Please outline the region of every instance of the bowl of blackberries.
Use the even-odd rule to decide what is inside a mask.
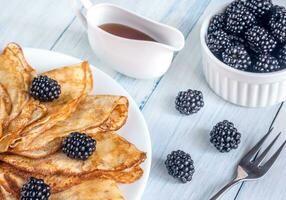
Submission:
[[[242,106],[251,107],[263,107],[273,105],[282,102],[286,100],[286,1],[258,0],[236,0],[230,3],[222,5],[211,11],[209,16],[204,19],[201,29],[200,35],[202,50],[203,69],[207,82],[214,92],[229,102]]]

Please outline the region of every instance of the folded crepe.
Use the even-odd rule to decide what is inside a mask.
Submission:
[[[27,123],[32,117],[36,117],[32,112],[39,108],[37,103],[32,104],[34,105],[29,104],[29,86],[33,78],[36,74],[35,70],[27,63],[24,57],[23,53],[21,49],[18,45],[14,43],[10,43],[5,48],[0,56],[0,114],[0,152],[7,150],[10,140],[11,132],[14,132],[18,133],[23,126],[19,126],[17,122],[21,121]],[[24,110],[25,114],[20,114],[23,112],[23,108],[27,105],[30,107],[30,111]],[[13,121],[17,121],[11,124],[16,125],[13,129],[9,124]],[[39,112],[44,113],[44,109]],[[24,115],[27,120],[23,120]]]
[[[73,186],[77,185],[85,181],[101,178],[99,179],[106,179],[113,180],[118,183],[122,183],[126,184],[133,183],[143,176],[143,171],[139,165],[135,166],[135,167],[120,171],[115,171],[110,172],[102,171],[96,171],[91,173],[78,176],[79,175],[70,175],[68,176],[56,174],[57,175],[45,175],[34,173],[28,173],[24,171],[19,170],[5,163],[1,162],[0,165],[0,177],[2,173],[7,174],[13,176],[19,177],[25,180],[27,180],[30,176],[39,179],[43,179],[45,183],[51,187],[51,191],[54,193],[60,192],[68,189]]]
[[[121,171],[138,165],[143,162],[146,158],[146,153],[139,150],[132,144],[114,132],[100,132],[90,136],[97,141],[96,150],[88,159],[84,161],[80,160],[72,159],[68,157],[60,150],[53,154],[43,158],[35,159],[22,156],[18,155],[8,154],[0,154],[0,160],[13,166],[18,169],[28,172],[33,173],[37,173],[47,175],[61,174],[64,175],[78,175],[87,174],[96,171]]]
[[[57,151],[61,147],[61,143],[64,137],[75,131],[85,132],[85,130],[97,128],[98,131],[104,131],[117,130],[123,126],[126,121],[128,114],[128,99],[122,96],[102,95],[98,95],[96,96],[88,96],[83,100],[80,103],[75,112],[72,113],[71,116],[64,121],[59,122],[53,127],[40,134],[29,134],[22,137],[15,147],[11,148],[10,151],[16,154],[23,155],[28,157],[37,158],[44,157],[53,153]]]
[[[80,101],[85,98],[88,93],[92,90],[93,83],[92,82],[92,76],[88,62],[84,62],[76,65],[64,67],[49,71],[42,74],[58,81],[61,86],[61,93],[60,98],[51,102],[41,102],[36,101],[31,97],[26,97],[29,99],[19,112],[17,117],[10,121],[6,128],[4,130],[4,134],[2,138],[0,138],[0,152],[6,152],[9,148],[14,146],[21,141],[21,137],[28,135],[38,135],[51,128],[57,123],[66,119],[75,111]],[[25,93],[27,93],[27,89]]]
[[[2,138],[0,138],[0,152],[5,152],[8,150],[10,145],[14,143],[19,139],[21,131],[27,126],[32,123],[36,121],[45,115],[46,111],[46,107],[38,102],[39,101],[34,101],[32,100],[27,102],[21,111],[19,115],[12,120],[10,122],[7,126],[6,128],[2,129],[3,130],[2,134]]]
[[[4,133],[3,134],[4,123],[5,121],[8,117],[10,113],[12,108],[12,104],[10,98],[10,97],[3,85],[0,82],[0,138],[2,137]]]
[[[73,200],[89,200],[124,199],[116,183],[132,183],[142,177],[143,173],[140,165],[146,158],[146,154],[138,149],[132,144],[114,132],[125,124],[128,114],[128,102],[127,97],[106,95],[89,96],[93,86],[92,74],[88,63],[84,62],[76,65],[68,66],[49,71],[42,74],[57,81],[61,86],[61,96],[52,102],[40,102],[34,99],[29,95],[29,91],[32,79],[37,76],[35,70],[27,64],[21,49],[18,45],[12,43],[7,45],[0,57],[0,199],[7,200],[14,200],[19,199],[21,186],[31,177],[42,179],[51,187],[51,195],[49,199],[56,200],[68,199]],[[95,152],[86,161],[71,159],[62,152],[61,147],[63,139],[72,132],[85,132],[97,141]]]
[[[45,117],[33,123],[29,126],[25,128],[21,134],[21,136],[36,134],[40,134],[54,126],[55,124],[68,118],[77,108],[77,106],[81,100],[85,98],[87,94],[91,92],[93,85],[92,75],[90,69],[88,62],[84,62],[79,64],[55,69],[44,73],[41,75],[45,75],[57,81],[61,86],[61,94],[59,98],[51,102],[47,102],[41,103],[47,107],[47,113]]]
[[[55,176],[49,179],[49,183],[51,187],[51,195],[49,199],[54,200],[61,200],[65,199],[74,200],[103,200],[110,199],[115,200],[124,199],[115,181],[99,178],[93,178],[89,180],[82,181],[77,184],[71,185],[66,188],[62,188],[62,191],[56,191],[52,188],[58,188],[59,185],[69,184],[69,181],[73,178],[68,178],[59,176]],[[14,171],[10,168],[0,167],[0,199],[7,200],[16,200],[20,198],[20,191],[23,185],[28,179],[28,177],[21,175]],[[46,178],[44,181],[48,182]]]
[[[29,86],[32,80],[36,73],[34,69],[27,63],[24,57],[23,53],[21,49],[18,45],[14,43],[10,43],[5,48],[0,56],[0,72],[1,94],[1,99],[3,99],[6,105],[8,116],[5,120],[4,124],[4,128],[8,125],[10,121],[14,119],[21,111],[24,105],[28,102],[29,98]]]
[[[119,200],[124,200],[124,198],[116,183],[117,182],[111,181],[113,180],[97,179],[92,179],[94,180],[87,181],[82,183],[62,192],[54,194],[51,195],[50,199],[53,200],[61,200],[65,199],[72,200]]]

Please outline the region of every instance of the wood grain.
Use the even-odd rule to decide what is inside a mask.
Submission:
[[[285,187],[285,182],[286,172],[285,168],[286,160],[285,162],[286,149],[283,150],[280,157],[279,157],[276,162],[266,175],[262,179],[255,182],[245,182],[242,186],[239,194],[237,199],[250,199],[281,200],[286,200]],[[265,149],[266,145],[270,145],[269,144],[279,132],[283,132],[277,142],[271,150],[269,154],[266,158],[264,162],[268,160],[279,147],[286,139],[286,127],[285,123],[286,115],[286,107],[284,104],[279,111],[279,113],[273,124],[274,129],[272,133],[265,143],[262,149],[263,150]],[[255,143],[252,141],[253,145]]]
[[[269,128],[273,124],[275,131],[272,136],[273,138],[278,131],[286,131],[285,121],[286,115],[286,106],[277,105],[267,108],[251,109],[235,106],[224,101],[213,93],[205,82],[202,71],[199,37],[200,21],[215,7],[231,0],[170,0],[166,1],[156,0],[133,1],[129,0],[97,0],[93,3],[108,2],[115,3],[151,18],[179,28],[186,37],[186,47],[177,54],[171,67],[165,76],[152,80],[136,80],[117,73],[97,58],[90,49],[85,31],[70,9],[70,0],[11,0],[9,1],[1,1],[0,24],[0,47],[11,41],[15,41],[24,46],[49,49],[69,54],[87,60],[113,77],[133,96],[145,117],[151,133],[153,153],[151,174],[146,190],[142,199],[147,200],[166,200],[203,200],[207,199],[222,186],[230,180],[234,174],[235,167],[238,161]],[[243,200],[247,199],[254,200],[285,200],[286,193],[284,188],[285,182],[285,170],[286,160],[282,158],[286,154],[284,153],[266,177],[259,181],[236,186],[225,195],[223,200]],[[233,121],[242,134],[242,142],[238,149],[226,154],[219,153],[209,142],[209,133],[214,124],[225,119]],[[187,184],[180,184],[168,175],[164,165],[164,161],[168,153],[176,149],[181,149],[190,153],[195,163],[196,171],[192,182]],[[204,94],[205,106],[198,114],[187,117],[181,115],[174,109],[174,99],[178,92],[188,88],[201,90]],[[284,134],[280,142],[285,138]]]
[[[156,194],[157,191],[168,191],[167,193],[160,192],[160,199],[176,199],[176,197],[183,196],[183,199],[207,199],[216,191],[230,180],[234,176],[235,167],[242,156],[254,143],[269,128],[278,109],[279,105],[267,108],[255,109],[251,109],[235,106],[224,101],[213,93],[207,85],[203,77],[200,50],[199,36],[200,21],[190,35],[186,43],[189,44],[176,58],[171,69],[162,79],[160,83],[143,110],[145,116],[151,132],[151,137],[153,146],[153,162],[151,172],[151,178],[144,197],[149,197]],[[181,149],[190,153],[194,159],[197,170],[192,183],[184,185],[180,185],[169,177],[164,167],[163,160],[171,150]],[[226,154],[219,153],[213,148],[209,142],[209,133],[213,125],[224,119],[233,121],[242,134],[242,143],[238,149]],[[198,89],[203,91],[206,104],[202,111],[195,115],[187,117],[180,116],[174,108],[174,100],[178,91],[186,88]],[[226,195],[223,199],[234,199],[239,185]],[[207,9],[211,9],[217,4],[211,5]]]
[[[21,46],[50,49],[57,40],[61,35],[67,26],[75,19],[73,13],[70,8],[68,1],[62,0],[43,0],[39,1],[33,0],[11,0],[7,1],[1,1],[0,6],[1,10],[0,15],[0,46],[2,47],[11,41],[19,43]]]

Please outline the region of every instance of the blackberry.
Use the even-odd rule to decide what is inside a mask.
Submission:
[[[208,34],[207,39],[207,44],[210,50],[216,55],[217,55],[223,52],[226,48],[230,46],[231,44],[230,40],[228,36],[224,31],[220,30],[218,31],[216,31],[210,34]]]
[[[272,52],[275,48],[277,44],[277,43],[274,38],[271,34],[269,34],[267,30],[259,26],[254,26],[248,30],[245,34],[245,37],[250,47],[254,52],[259,53],[268,53]]]
[[[165,160],[165,165],[168,171],[169,175],[173,176],[175,178],[179,179],[181,182],[186,183],[192,180],[192,177],[195,171],[194,164],[194,163],[190,155],[190,154],[183,152],[185,151],[178,150],[176,151],[172,151],[167,157],[166,162]]]
[[[274,6],[270,15],[268,24],[272,35],[276,38],[277,41],[281,43],[285,43],[286,41],[286,8],[279,6]]]
[[[193,90],[189,89],[186,91],[180,91],[177,96],[175,102],[176,108],[179,112],[183,114],[188,115],[196,113],[204,106],[203,95],[201,91]]]
[[[225,26],[226,31],[232,33],[230,34],[235,34],[237,35],[242,33],[247,29],[251,27],[257,23],[254,14],[252,14],[250,10],[246,7],[244,2],[240,0],[237,0],[233,2],[226,8],[226,28]]]
[[[69,136],[64,139],[62,146],[62,151],[69,157],[74,159],[83,160],[87,160],[89,156],[93,155],[92,154],[96,149],[96,140],[93,139],[89,136],[83,133],[76,132],[72,132]]]
[[[51,193],[50,192],[50,188],[47,184],[46,185],[42,179],[37,179],[33,177],[30,177],[26,183],[22,186],[20,194],[20,200],[48,200]]]
[[[237,9],[239,8],[239,9],[243,7],[245,7],[245,2],[241,0],[236,0],[232,2],[226,7],[225,12],[226,15],[230,15],[232,13]]]
[[[208,29],[208,33],[212,33],[219,30],[223,30],[225,26],[225,16],[222,12],[221,14],[218,14],[212,17],[212,19],[210,21]]]
[[[33,98],[42,102],[46,102],[55,100],[55,99],[59,98],[59,97],[61,93],[61,88],[57,81],[50,78],[49,77],[40,75],[40,76],[34,78],[32,82],[32,85],[30,89],[30,94]]]
[[[233,45],[242,45],[246,46],[247,44],[247,43],[244,38],[236,35],[229,35],[230,40]]]
[[[224,152],[229,152],[230,150],[238,148],[239,143],[241,142],[240,137],[241,139],[241,133],[238,132],[233,123],[228,121],[229,120],[225,120],[221,122],[220,122],[215,125],[210,133],[211,139],[210,137],[210,141],[216,148],[216,149],[223,153]]]
[[[260,18],[266,16],[270,11],[273,5],[272,2],[272,0],[246,0],[245,4],[246,6],[255,16]]]
[[[258,56],[256,61],[254,65],[254,71],[257,72],[265,73],[266,72],[272,72],[280,70],[281,67],[280,66],[278,60],[274,57],[270,55],[264,54],[262,54]]]
[[[242,45],[233,45],[225,50],[222,54],[222,59],[224,63],[236,69],[244,71],[248,70],[248,69],[251,64],[251,59],[248,53]]]
[[[284,45],[278,52],[278,53],[277,57],[279,62],[281,66],[281,67],[285,68],[286,66],[286,45]]]

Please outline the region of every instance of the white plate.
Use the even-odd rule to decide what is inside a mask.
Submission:
[[[141,165],[144,170],[144,176],[138,181],[132,184],[124,185],[120,185],[121,190],[127,200],[140,200],[146,185],[149,174],[151,163],[151,145],[149,133],[146,123],[141,113],[136,104],[130,95],[115,81],[109,76],[95,67],[91,67],[93,75],[94,81],[94,94],[104,94],[123,95],[128,97],[130,103],[128,119],[124,127],[120,129],[119,134],[135,145],[141,150],[147,152],[147,160]],[[24,48],[24,53],[27,60],[34,68],[40,72],[51,70],[51,69],[63,66],[78,63],[82,61],[78,59],[67,55],[46,50],[28,48]]]

